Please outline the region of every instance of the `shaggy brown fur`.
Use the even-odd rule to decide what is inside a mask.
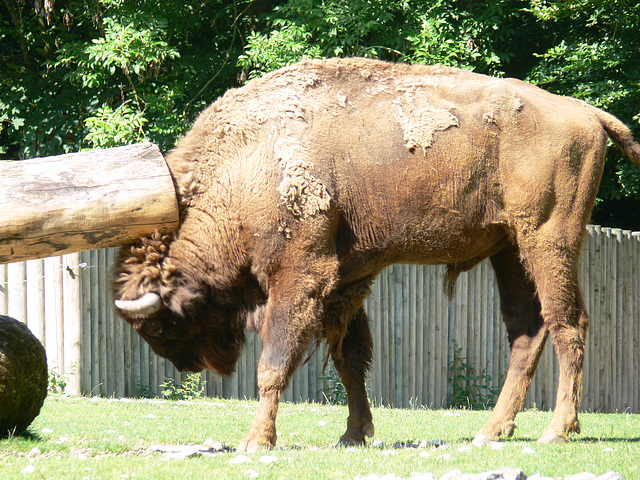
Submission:
[[[603,166],[606,139],[608,135],[638,164],[640,151],[628,128],[609,114],[576,100],[554,95],[515,79],[497,79],[445,67],[395,65],[366,59],[335,59],[322,61],[310,60],[273,72],[223,96],[201,114],[190,132],[167,157],[180,200],[181,226],[175,236],[146,238],[122,252],[113,288],[124,316],[155,350],[186,370],[214,369],[227,375],[232,371],[248,328],[259,332],[265,344],[258,372],[261,399],[258,414],[240,449],[252,449],[276,443],[275,420],[279,400],[311,339],[328,339],[330,352],[347,389],[350,415],[343,443],[360,444],[374,431],[364,385],[372,348],[367,318],[361,306],[372,280],[379,271],[391,263],[447,264],[451,289],[457,275],[489,256],[496,272],[512,353],[507,380],[491,418],[475,439],[478,444],[510,434],[547,337],[551,334],[559,356],[560,380],[556,413],[541,441],[565,441],[569,433],[580,429],[577,417],[588,318],[577,282],[577,265],[583,233],[594,202]],[[158,312],[139,314],[127,300],[157,299]]]

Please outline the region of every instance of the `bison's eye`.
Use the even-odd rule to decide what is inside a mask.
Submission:
[[[137,332],[145,335],[149,337],[161,337],[163,333],[163,326],[162,322],[156,319],[150,319],[146,320],[143,320],[135,325],[134,327]]]

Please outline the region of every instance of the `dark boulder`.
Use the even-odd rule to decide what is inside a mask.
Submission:
[[[10,317],[0,315],[0,436],[23,432],[32,422],[39,413],[46,397],[48,384],[48,375],[46,355],[45,349],[38,339],[34,336],[26,325]]]

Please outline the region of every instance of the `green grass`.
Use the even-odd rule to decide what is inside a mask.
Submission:
[[[345,429],[347,408],[313,404],[282,404],[278,419],[278,447],[272,451],[246,455],[251,463],[229,464],[236,454],[231,451],[211,457],[192,457],[182,460],[170,459],[150,447],[160,444],[201,444],[211,439],[235,448],[248,429],[257,407],[257,402],[218,400],[183,402],[143,400],[127,401],[49,396],[41,413],[29,429],[31,435],[0,440],[0,478],[131,479],[202,479],[249,478],[249,470],[257,472],[259,479],[293,478],[297,480],[316,479],[352,479],[359,475],[392,473],[405,478],[416,472],[430,472],[438,477],[454,469],[476,473],[507,466],[521,468],[528,476],[538,472],[548,476],[561,477],[587,471],[599,475],[611,470],[620,472],[626,480],[640,478],[640,415],[618,414],[581,414],[583,434],[575,436],[569,445],[538,445],[535,441],[551,418],[550,412],[524,411],[516,418],[519,427],[513,439],[505,441],[502,449],[483,448],[460,451],[488,418],[489,412],[479,411],[406,410],[375,408],[376,440],[383,443],[375,447],[345,449],[332,447]],[[446,442],[447,448],[406,449],[394,448],[398,442],[418,442],[422,440]],[[260,463],[260,459],[264,454],[273,455],[279,459],[271,464]],[[20,473],[27,465],[33,465],[33,474]],[[536,453],[524,453],[531,448]]]

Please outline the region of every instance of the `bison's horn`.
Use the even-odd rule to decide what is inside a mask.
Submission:
[[[116,300],[115,303],[116,307],[124,312],[131,314],[146,315],[151,315],[161,309],[162,303],[161,297],[156,293],[150,292],[137,299],[133,300]]]

